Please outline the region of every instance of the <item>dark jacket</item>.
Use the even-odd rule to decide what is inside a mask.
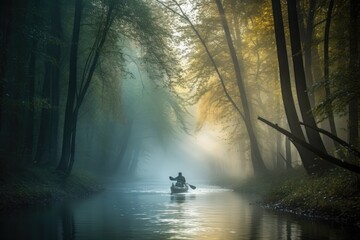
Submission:
[[[180,175],[176,177],[175,180],[180,183],[184,184],[186,181],[185,177],[181,175],[180,177]]]

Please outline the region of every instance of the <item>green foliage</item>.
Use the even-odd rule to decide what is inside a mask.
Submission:
[[[348,112],[348,106],[350,101],[355,98],[360,98],[360,84],[359,77],[360,73],[359,69],[355,69],[350,75],[348,71],[338,71],[332,74],[328,81],[319,81],[312,87],[311,91],[314,92],[322,88],[327,85],[332,89],[331,95],[325,98],[314,107],[312,111],[315,115],[319,116],[321,120],[326,119],[329,111],[331,111],[336,114],[340,116],[345,116]]]

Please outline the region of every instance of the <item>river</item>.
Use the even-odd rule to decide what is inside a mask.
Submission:
[[[252,197],[236,193],[231,190],[209,185],[192,183],[198,187],[184,194],[170,194],[170,182],[148,182],[144,184],[136,183],[121,183],[113,184],[103,192],[91,197],[54,204],[34,207],[0,214],[0,239],[33,240],[61,240],[87,240],[166,239],[202,239],[206,240],[223,239],[227,240],[236,239],[356,239],[360,234],[360,228],[308,219],[264,209],[253,203],[257,200]]]

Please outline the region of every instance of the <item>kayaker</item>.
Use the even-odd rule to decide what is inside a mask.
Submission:
[[[183,176],[181,172],[179,172],[177,177],[174,178],[170,176],[169,179],[173,181],[177,180],[175,181],[177,181],[175,185],[175,186],[182,187],[185,185],[186,181],[185,177]]]

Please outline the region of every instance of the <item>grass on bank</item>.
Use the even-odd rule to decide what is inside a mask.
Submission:
[[[30,205],[47,203],[55,201],[60,201],[68,199],[82,197],[102,190],[102,186],[98,184],[95,177],[88,173],[84,172],[73,172],[69,177],[65,178],[51,169],[41,168],[31,166],[31,167],[17,169],[7,173],[1,180],[0,187],[0,210],[7,210],[19,208]]]
[[[333,220],[355,224],[360,224],[360,199],[359,176],[344,170],[336,169],[327,172],[320,176],[309,176],[301,169],[297,169],[286,172],[274,172],[261,176],[252,178],[239,184],[236,189],[238,191],[258,194],[262,196],[262,204],[267,207],[296,214]]]

